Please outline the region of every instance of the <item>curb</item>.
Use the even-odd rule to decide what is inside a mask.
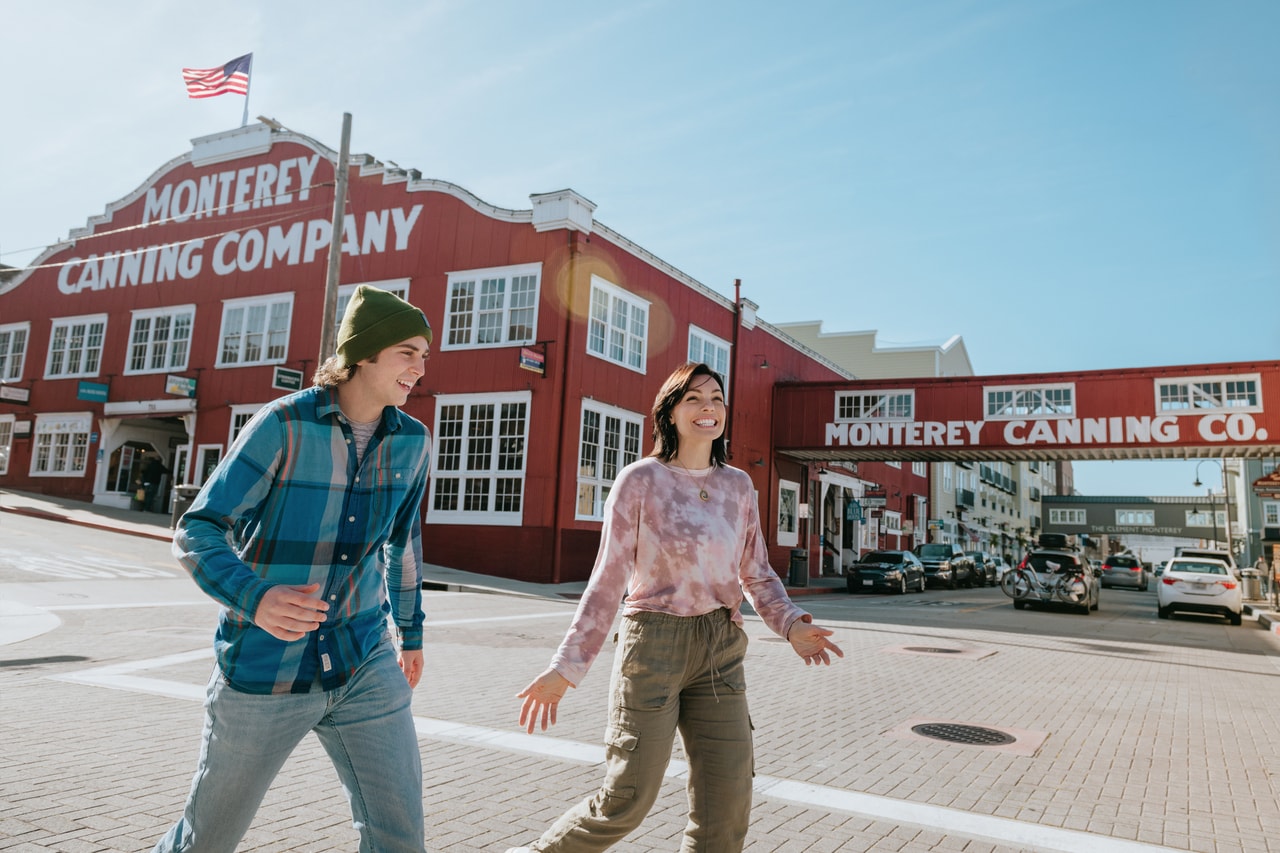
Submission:
[[[39,510],[20,507],[0,507],[0,511],[35,518],[52,521],[75,524],[80,526],[112,532],[143,537],[159,541],[172,542],[172,535],[119,526],[60,515]]]

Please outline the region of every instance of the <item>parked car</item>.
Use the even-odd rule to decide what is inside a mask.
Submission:
[[[999,584],[1000,581],[1007,572],[1011,570],[1011,567],[1003,559],[996,563],[996,584]]]
[[[1086,615],[1099,608],[1100,598],[1099,570],[1093,568],[1089,560],[1070,548],[1050,548],[1040,547],[1030,552],[1018,568],[1029,569],[1035,573],[1041,585],[1050,589],[1058,576],[1065,574],[1078,574],[1078,580],[1072,581],[1078,587],[1071,591],[1078,602],[1075,606]],[[1023,609],[1030,605],[1050,605],[1073,606],[1070,602],[1054,596],[1052,592],[1042,591],[1033,585],[1027,597],[1013,599],[1015,609]]]
[[[1228,563],[1217,559],[1187,556],[1183,554],[1174,558],[1167,563],[1157,590],[1158,617],[1166,619],[1177,611],[1220,615],[1229,620],[1232,625],[1242,625],[1243,602],[1241,585]]]
[[[1240,577],[1240,570],[1231,552],[1225,550],[1201,548],[1191,548],[1179,546],[1175,550],[1175,557],[1183,557],[1203,559],[1214,559],[1225,563],[1236,577]]]
[[[913,589],[923,593],[926,583],[924,568],[919,558],[912,551],[892,550],[879,550],[866,553],[849,567],[847,575],[847,587],[850,594],[868,591],[881,591],[903,594]]]
[[[1101,585],[1105,588],[1115,586],[1120,586],[1132,588],[1144,591],[1148,589],[1148,575],[1143,563],[1136,556],[1121,554],[1116,554],[1105,557],[1102,561],[1101,572]]]
[[[972,588],[974,580],[974,560],[965,554],[958,545],[942,543],[925,543],[916,547],[914,552],[923,564],[927,584],[953,589],[961,585]]]
[[[1162,575],[1167,561],[1159,561],[1153,564],[1153,577],[1158,578]]]
[[[986,551],[977,550],[964,552],[974,560],[974,583],[978,586],[995,585],[998,580],[996,568],[997,562],[995,556]]]

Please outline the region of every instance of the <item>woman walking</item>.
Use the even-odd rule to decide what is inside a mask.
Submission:
[[[531,846],[509,850],[575,853],[605,850],[637,827],[656,801],[678,729],[689,764],[687,791],[690,810],[681,850],[726,853],[743,849],[752,799],[753,750],[743,665],[747,643],[740,608],[744,593],[769,629],[787,639],[806,664],[830,664],[830,654],[843,656],[826,629],[812,624],[811,616],[794,605],[768,562],[752,482],[745,472],[726,466],[724,388],[720,376],[704,364],[688,362],[669,376],[652,408],[654,447],[651,455],[622,469],[609,493],[598,554],[588,586],[570,627],[548,669],[521,691],[520,724],[531,732],[540,720],[542,730],[555,723],[558,704],[568,688],[580,684],[611,630],[619,601],[626,595],[610,690],[606,777],[599,791],[569,810]]]

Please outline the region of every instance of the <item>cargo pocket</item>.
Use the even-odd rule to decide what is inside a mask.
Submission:
[[[635,799],[636,791],[636,772],[630,762],[640,742],[638,732],[612,725],[605,734],[607,768],[606,775],[595,807],[601,816],[615,816],[627,810]]]

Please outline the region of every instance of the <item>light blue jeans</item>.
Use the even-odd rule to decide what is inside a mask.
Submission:
[[[395,649],[389,639],[383,641],[343,687],[327,692],[318,688],[307,694],[255,695],[232,690],[217,668],[209,683],[201,754],[183,816],[154,848],[154,853],[232,853],[248,829],[265,794],[289,755],[308,732],[314,731],[335,766],[350,805],[362,853],[424,853],[421,758],[411,708],[412,692],[398,664]]]

